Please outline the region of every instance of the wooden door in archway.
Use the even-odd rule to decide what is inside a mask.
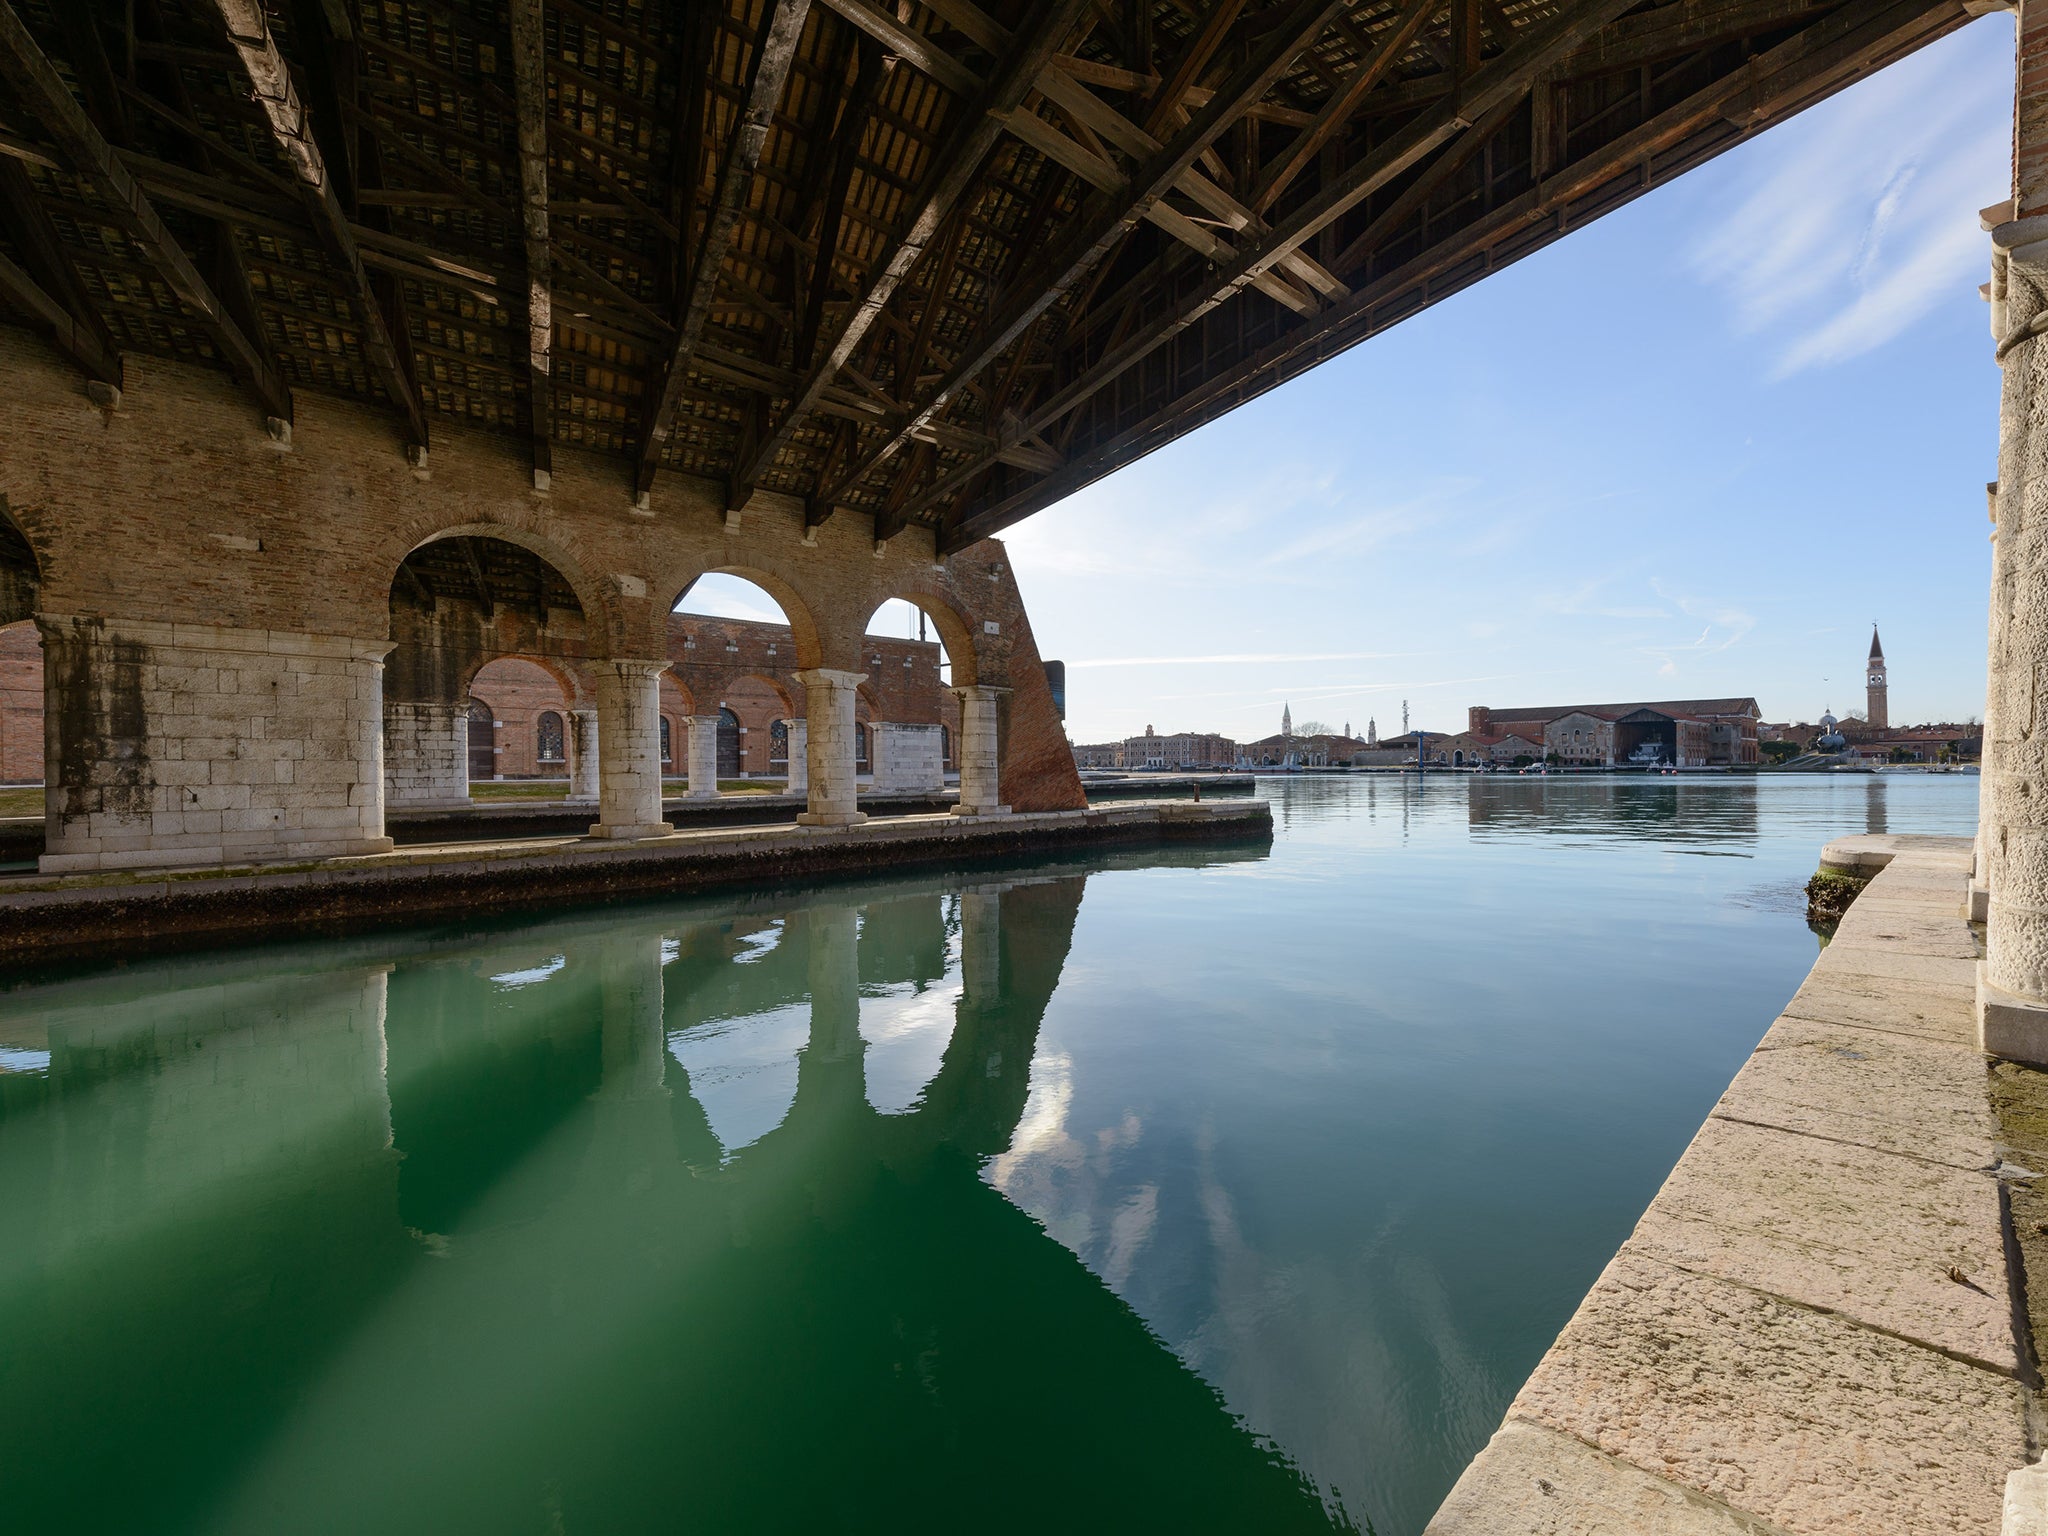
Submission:
[[[718,722],[717,771],[720,778],[738,777],[741,772],[740,727],[737,715],[729,708],[721,708]]]
[[[468,775],[471,782],[488,781],[497,777],[494,710],[483,701],[471,698],[468,712]]]

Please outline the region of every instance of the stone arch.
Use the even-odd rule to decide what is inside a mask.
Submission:
[[[790,581],[776,573],[755,565],[734,564],[707,566],[684,580],[667,586],[672,595],[662,611],[664,615],[675,612],[701,578],[708,575],[726,575],[736,577],[758,586],[778,605],[791,632],[796,668],[813,668],[823,666],[825,653],[813,608]]]
[[[585,615],[593,637],[603,636],[608,645],[613,635],[611,622],[614,617],[603,583],[591,574],[589,563],[578,555],[572,543],[557,531],[530,527],[520,521],[491,519],[441,526],[431,519],[421,518],[401,527],[397,535],[375,558],[389,574],[387,589],[401,580],[400,568],[409,557],[432,544],[456,538],[495,539],[530,551],[555,569],[574,594]],[[395,546],[398,551],[394,557],[388,551]]]
[[[7,497],[0,493],[0,626],[31,618],[36,610],[44,563],[33,540],[13,516]]]
[[[902,600],[921,610],[932,621],[951,667],[951,682],[955,687],[978,683],[978,662],[972,627],[951,603],[932,586],[917,580],[897,582],[879,594],[863,623],[862,632],[866,636],[880,607],[892,600]]]

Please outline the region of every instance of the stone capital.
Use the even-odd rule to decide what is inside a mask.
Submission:
[[[828,687],[837,690],[852,691],[868,680],[869,673],[823,668],[812,668],[798,671],[794,674],[798,681],[807,687],[816,686]]]
[[[1014,690],[1007,687],[983,684],[963,684],[949,687],[947,691],[964,703],[982,699],[993,700],[1009,694]]]
[[[597,664],[612,670],[621,679],[646,678],[657,678],[672,667],[669,660],[649,660],[622,658],[606,658]]]
[[[709,728],[716,728],[721,722],[721,715],[715,713],[690,715],[685,717],[692,726],[703,726]]]

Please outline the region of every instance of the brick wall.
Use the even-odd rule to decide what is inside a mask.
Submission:
[[[39,784],[43,777],[44,739],[43,698],[43,661],[40,640],[33,623],[23,622],[0,628],[0,783]]]
[[[315,637],[363,652],[393,642],[393,583],[406,553],[447,534],[501,537],[543,556],[564,577],[582,607],[573,643],[587,657],[650,659],[665,656],[670,609],[701,574],[725,570],[759,583],[788,614],[794,665],[871,673],[866,621],[887,598],[907,598],[930,611],[954,663],[954,680],[1001,687],[1003,798],[1021,809],[1053,809],[1085,803],[1006,554],[993,539],[938,562],[929,530],[907,529],[876,553],[870,519],[841,512],[806,536],[800,502],[757,492],[734,529],[725,519],[720,486],[664,473],[645,516],[635,510],[627,473],[611,459],[559,449],[550,493],[535,493],[521,442],[438,422],[425,473],[407,464],[395,416],[374,407],[301,392],[290,449],[272,443],[247,395],[223,375],[158,358],[131,356],[121,409],[107,413],[85,398],[77,372],[28,333],[0,325],[0,496],[37,556],[41,615]],[[93,768],[159,726],[59,712],[57,772],[82,809],[93,797]],[[375,743],[353,766],[361,799],[374,799]],[[338,717],[317,752],[357,751]],[[386,662],[393,677],[434,675],[400,654]],[[886,716],[888,686],[867,707]],[[66,737],[63,719],[75,717],[83,734]],[[72,679],[88,698],[96,680]]]

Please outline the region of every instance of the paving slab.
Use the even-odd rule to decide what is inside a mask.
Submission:
[[[1980,957],[1979,944],[1966,923],[1952,910],[1939,914],[1920,907],[1858,899],[1843,917],[1828,948],[1880,948],[1888,955],[1936,956],[1958,958],[1973,962]]]
[[[1658,1477],[1735,1508],[1795,1536],[1996,1536],[2006,1474],[2028,1459],[2020,1387],[2011,1378],[1730,1282],[1673,1268],[1624,1247],[1516,1399],[1511,1414],[1568,1434]]]
[[[1980,1054],[1945,1040],[1932,1040],[1902,1033],[1781,1016],[1715,1108],[1718,1115],[1978,1171],[1996,1162],[1997,1123],[1988,1101],[1985,1066]]]
[[[1987,1174],[1715,1116],[1709,1119],[1637,1228],[1630,1247],[1674,1266],[1736,1282],[1808,1307],[1832,1312],[2009,1374],[2017,1371],[1996,1181]]]
[[[1851,967],[1812,972],[1785,1008],[1787,1017],[1911,1035],[1975,1049],[1974,967],[1969,981],[1915,982],[1873,976]]]
[[[1849,945],[1832,943],[1822,950],[1811,973],[1815,976],[1840,976],[1846,974],[1886,981],[1904,981],[1968,987],[1974,992],[1978,961],[1972,958],[1899,952],[1883,945]]]
[[[1429,1536],[1497,1536],[1505,1530],[1535,1536],[1591,1536],[1625,1532],[1635,1536],[1781,1536],[1775,1529],[1553,1430],[1511,1417],[1459,1481],[1428,1527]]]

